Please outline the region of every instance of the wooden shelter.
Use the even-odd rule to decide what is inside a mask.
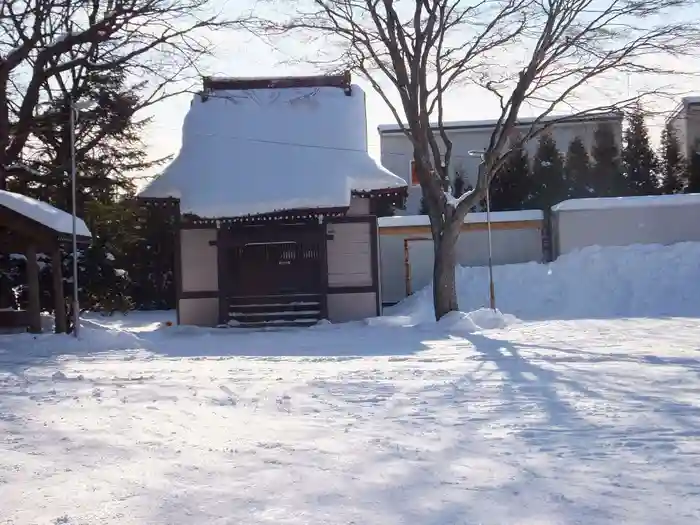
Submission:
[[[57,333],[67,332],[67,324],[61,260],[61,247],[72,243],[72,216],[46,203],[16,193],[0,190],[0,254],[23,253],[26,257],[26,270],[28,290],[28,310],[0,310],[0,327],[27,328],[33,333],[41,332],[41,317],[38,254],[43,253],[51,256],[53,272],[53,293],[55,300],[55,324]],[[83,245],[90,243],[91,235],[84,222],[77,218],[78,242]]]
[[[364,93],[345,75],[335,76],[253,79],[205,78],[203,91],[195,99],[185,120],[182,149],[173,163],[140,194],[148,206],[167,208],[180,218],[176,266],[178,323],[211,326],[226,324],[246,327],[310,325],[321,319],[345,321],[375,316],[381,312],[377,211],[390,205],[401,206],[406,194],[406,182],[383,168],[368,156]]]

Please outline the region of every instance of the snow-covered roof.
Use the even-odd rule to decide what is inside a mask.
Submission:
[[[671,206],[700,205],[700,193],[693,193],[689,194],[679,194],[669,195],[647,196],[616,197],[598,198],[586,198],[566,200],[552,207],[552,211],[572,211],[595,210],[618,208],[643,208],[655,206]]]
[[[181,212],[208,218],[236,217],[269,213],[286,210],[348,207],[352,193],[403,188],[407,183],[384,168],[368,154],[364,91],[352,84],[350,94],[337,87],[294,87],[255,89],[216,90],[204,96],[195,95],[184,122],[182,146],[178,155],[167,168],[139,194],[146,198],[179,198]]]
[[[695,95],[693,96],[689,96],[683,97],[682,102],[687,105],[692,104],[699,104],[700,102],[700,96]]]
[[[30,167],[25,164],[21,163],[13,163],[4,166],[5,172],[21,171],[37,176],[42,176],[42,173],[35,169]]]
[[[0,190],[0,205],[47,227],[61,234],[72,234],[72,215],[65,212],[45,202],[37,200],[27,196],[12,192]],[[87,237],[91,237],[91,233],[82,219],[76,218],[76,232],[78,236]]]
[[[612,120],[620,121],[624,118],[622,112],[604,112],[596,113],[592,112],[587,114],[559,115],[551,115],[544,117],[525,117],[518,119],[516,126],[528,126],[537,121],[543,124],[555,122],[563,124],[567,123],[588,122],[594,122]],[[498,123],[498,119],[492,119],[488,120],[450,121],[443,122],[444,129],[460,130],[464,130],[494,127]],[[378,126],[379,133],[403,131],[398,124],[393,123],[391,124],[382,124]],[[438,123],[431,122],[431,127],[438,128]]]
[[[380,228],[404,227],[409,226],[429,226],[430,223],[428,215],[408,215],[406,216],[400,216],[382,217],[378,219],[378,224]],[[518,211],[491,212],[490,217],[491,222],[533,221],[539,221],[543,220],[544,216],[543,212],[539,210],[524,210]],[[468,213],[464,220],[464,224],[473,223],[485,223],[487,214],[483,212],[477,212],[473,213]]]

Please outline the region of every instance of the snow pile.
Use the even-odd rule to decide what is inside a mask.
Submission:
[[[488,308],[482,308],[469,312],[451,312],[436,323],[432,315],[432,302],[427,309],[421,309],[417,314],[406,309],[406,315],[397,314],[365,319],[364,324],[377,328],[403,328],[416,326],[423,332],[431,332],[438,336],[471,334],[486,330],[501,329],[520,322],[518,318],[512,315],[503,313],[499,310],[492,310]]]
[[[49,358],[58,354],[65,355],[81,356],[89,354],[116,353],[125,358],[131,358],[153,349],[155,344],[163,339],[162,333],[174,331],[176,327],[167,327],[167,321],[173,322],[173,313],[158,311],[154,312],[139,312],[134,315],[125,316],[120,314],[110,316],[88,313],[81,320],[80,337],[77,339],[71,335],[53,333],[53,316],[42,315],[42,334],[31,334],[27,333],[6,335],[0,335],[0,368],[9,363],[24,363]]]
[[[468,313],[462,312],[452,312],[439,320],[438,325],[444,328],[451,333],[472,333],[484,330],[497,329],[501,329],[519,322],[519,321],[514,315],[504,314],[498,310],[492,310],[488,308],[482,308]]]
[[[212,218],[244,216],[294,209],[348,207],[352,191],[366,191],[406,187],[405,181],[380,166],[367,152],[365,95],[359,87],[353,85],[350,97],[343,90],[335,87],[267,89],[215,91],[204,100],[196,94],[184,122],[182,148],[172,163],[141,193],[142,197],[172,197],[180,199],[181,212]]]
[[[590,247],[563,256],[550,264],[531,263],[494,267],[497,308],[525,320],[595,318],[686,316],[700,316],[700,243],[681,243],[670,246],[652,245],[636,245],[624,247]],[[457,269],[457,282],[459,305],[463,310],[476,310],[488,304],[488,269],[484,267],[463,267]],[[414,323],[428,322],[433,318],[432,289],[427,287],[385,312],[390,315],[402,316]]]
[[[134,333],[113,328],[94,328],[82,325],[79,339],[75,338],[71,335],[52,333],[50,328],[45,327],[45,332],[37,335],[27,334],[0,335],[0,365],[8,360],[17,359],[15,348],[19,345],[23,350],[20,357],[33,358],[51,355],[58,351],[68,354],[81,355],[89,352],[93,353],[135,350],[149,345]]]
[[[3,190],[0,190],[0,205],[32,220],[50,228],[59,233],[69,234],[72,233],[72,215],[65,212],[47,203],[16,193]],[[78,236],[91,237],[91,233],[82,219],[77,218],[76,223],[76,232]]]

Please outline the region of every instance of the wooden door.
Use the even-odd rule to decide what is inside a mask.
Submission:
[[[223,271],[229,273],[227,289],[228,295],[241,296],[256,296],[310,294],[320,293],[322,288],[322,238],[315,229],[312,233],[301,228],[295,229],[288,228],[277,231],[258,230],[255,235],[238,241],[236,246],[226,249]]]

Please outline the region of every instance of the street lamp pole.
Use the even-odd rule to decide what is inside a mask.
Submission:
[[[493,274],[492,242],[492,238],[491,219],[490,214],[491,210],[490,197],[490,184],[487,182],[486,191],[487,221],[488,247],[488,257],[489,279],[489,289],[490,309],[496,311],[495,288]],[[484,166],[483,161],[481,166]]]
[[[77,200],[76,167],[75,127],[77,107],[72,99],[70,102],[70,135],[71,157],[71,180],[72,202],[72,250],[73,310],[73,334],[76,339],[79,334],[79,305],[78,262],[77,237]]]
[[[489,303],[490,309],[495,311],[496,309],[495,287],[493,275],[492,239],[491,217],[490,188],[490,181],[487,181],[486,188],[486,208],[487,226],[488,248],[488,260],[489,282]],[[469,151],[469,155],[471,156],[480,158],[479,171],[479,175],[480,177],[484,176],[485,164],[485,151]]]

